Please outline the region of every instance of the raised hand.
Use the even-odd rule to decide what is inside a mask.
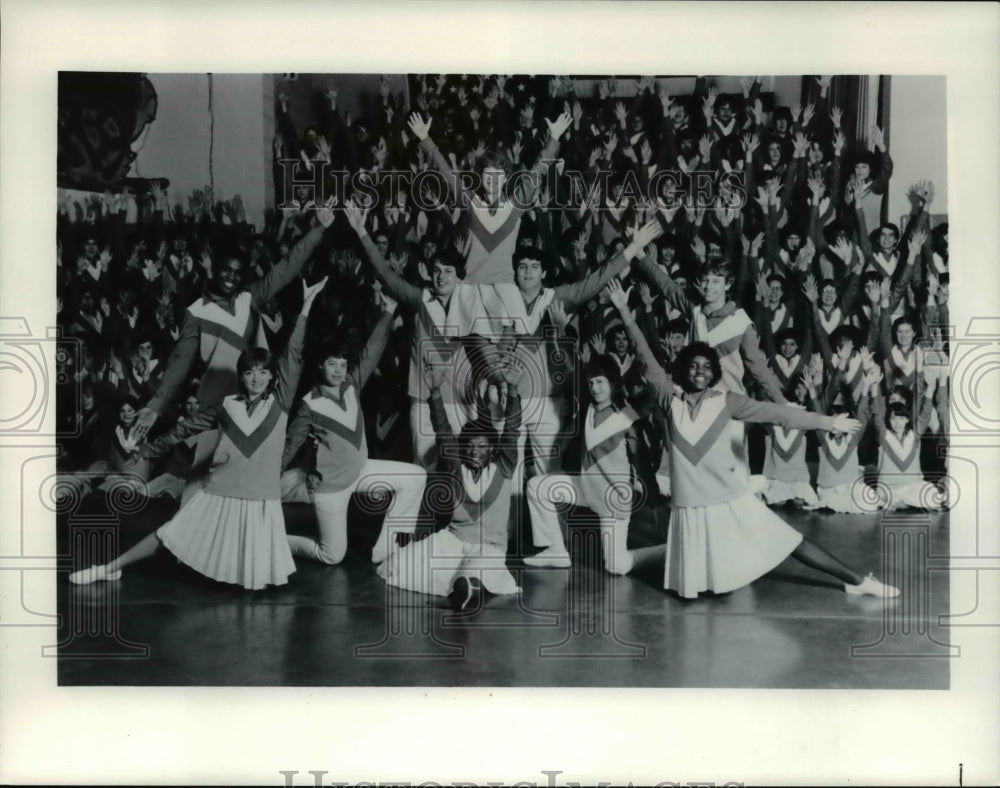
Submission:
[[[605,151],[605,155],[610,158],[618,144],[618,137],[613,132],[607,141],[604,145]]]
[[[556,298],[550,304],[547,310],[550,319],[554,325],[560,329],[560,331],[564,330],[570,322],[573,317],[567,312],[565,304],[561,299]]]
[[[816,252],[816,247],[811,238],[807,238],[805,242],[800,249],[796,258],[796,263],[801,271],[806,271],[814,259]]]
[[[660,86],[658,91],[658,95],[663,111],[664,118],[670,115],[673,108],[673,102],[666,87]]]
[[[759,232],[750,243],[750,256],[755,257],[759,254],[764,242],[764,232]]]
[[[645,282],[640,282],[638,286],[641,299],[647,311],[653,307],[654,299],[650,286]]]
[[[615,116],[623,130],[627,128],[627,111],[623,102],[621,101],[617,101],[615,107]]]
[[[804,157],[808,150],[809,145],[808,138],[802,133],[798,133],[794,139],[793,150],[793,155],[797,158]]]
[[[833,152],[835,156],[840,156],[846,143],[846,136],[838,129],[834,135],[833,144]]]
[[[804,127],[808,125],[815,113],[815,104],[808,104],[803,111],[802,120],[802,126]]]
[[[422,141],[428,137],[429,131],[432,121],[429,119],[425,121],[420,114],[412,113],[408,120],[408,126],[413,134],[418,140]]]
[[[909,194],[912,201],[922,200],[925,207],[933,201],[934,195],[934,186],[932,181],[922,180],[910,187]]]
[[[769,203],[773,205],[780,205],[780,200],[778,194],[783,186],[779,178],[772,178],[766,182],[766,187]]]
[[[550,137],[555,140],[558,140],[572,124],[572,116],[568,113],[561,113],[555,121],[546,120]]]
[[[636,230],[626,251],[627,256],[632,257],[639,253],[662,233],[663,229],[659,221],[654,218]]]
[[[741,142],[743,149],[748,161],[759,147],[760,143],[759,136],[755,133],[750,133],[743,135]]]
[[[651,163],[652,157],[652,149],[648,139],[644,139],[640,147],[640,154],[643,165],[647,166]]]
[[[448,377],[451,367],[449,364],[432,362],[425,358],[423,362],[423,380],[428,390],[433,391],[437,391],[441,389]]]
[[[606,352],[606,346],[604,338],[599,335],[595,335],[589,340],[589,344],[595,354],[602,355]]]
[[[763,123],[763,105],[762,100],[758,98],[755,101],[752,110],[754,118],[754,123],[759,126]]]
[[[909,258],[911,262],[916,260],[928,236],[927,232],[922,228],[918,228],[911,236],[908,243]]]
[[[830,111],[830,118],[835,129],[839,131],[841,127],[841,123],[843,114],[843,110],[838,106],[833,106]]]
[[[885,149],[884,131],[876,125],[872,126],[871,141],[874,149],[884,151]]]
[[[705,134],[699,139],[699,152],[702,162],[706,162],[710,159],[711,145],[711,139],[709,135]]]
[[[832,80],[832,76],[826,75],[822,76],[816,76],[815,79],[821,90],[821,94],[825,94],[828,90],[831,84]]]
[[[352,200],[345,203],[344,209],[345,215],[351,228],[360,236],[364,236],[366,233],[365,226],[368,210],[363,210]]]
[[[632,291],[631,287],[627,290],[623,289],[619,280],[617,278],[611,280],[607,285],[606,290],[609,300],[619,311],[625,317],[631,316],[628,306],[629,297]],[[604,353],[604,344],[602,339],[600,350],[594,344],[595,352]],[[593,338],[590,342],[594,343]]]
[[[822,197],[825,191],[825,184],[822,175],[816,174],[808,178],[807,184],[812,194],[813,203],[818,204]]]
[[[801,104],[797,104],[791,108],[791,112],[792,118],[794,123],[798,123],[800,117],[802,112],[802,108]]]
[[[849,240],[845,237],[840,237],[836,244],[830,246],[830,248],[845,264],[849,264],[853,253],[853,246]]]
[[[755,81],[755,77],[740,76],[738,80],[744,98],[749,98],[752,87]]]
[[[815,276],[810,273],[806,278],[802,288],[805,296],[810,303],[816,304],[818,300],[818,288]]]

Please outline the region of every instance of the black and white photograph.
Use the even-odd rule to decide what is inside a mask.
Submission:
[[[237,59],[183,55],[52,58],[40,111],[47,137],[30,195],[34,228],[5,217],[32,246],[3,272],[0,452],[7,486],[2,624],[29,633],[49,691],[117,727],[95,754],[146,726],[95,709],[119,701],[163,721],[160,750],[178,736],[189,756],[113,778],[92,754],[83,781],[324,785],[431,779],[466,784],[623,782],[971,782],[996,779],[995,720],[956,748],[932,754],[911,729],[922,718],[977,720],[996,700],[995,511],[998,307],[996,298],[995,151],[966,121],[977,66],[954,67],[958,39],[919,69],[912,58],[809,51],[810,35],[851,30],[849,15],[829,10],[736,33],[726,15],[696,16],[742,46],[796,41],[792,51],[756,57],[724,47],[656,50],[641,20],[671,21],[655,4],[549,3],[537,15],[483,3],[481,19],[453,4],[377,17],[348,2],[315,14],[359,40],[318,53],[305,5],[276,16],[269,48],[255,52],[248,18]],[[872,17],[924,48],[944,31],[877,4]],[[485,57],[476,51],[499,18],[524,35]],[[321,719],[371,755],[346,757],[314,730]],[[457,51],[429,59],[425,34],[442,19]],[[876,737],[931,767],[894,773]],[[21,170],[5,116],[5,203]],[[454,729],[473,739],[458,762],[437,761]],[[806,735],[814,717],[873,748],[862,755],[836,733]],[[222,723],[244,742],[235,749],[205,744]],[[191,29],[187,11],[163,25],[164,43]],[[996,78],[980,87],[993,110],[981,129],[996,129]],[[205,734],[170,732],[203,709]],[[953,290],[948,227],[961,227]],[[543,724],[560,743],[519,743]],[[296,704],[307,714],[309,739],[293,736]],[[782,741],[795,744],[796,765],[776,763]],[[586,22],[605,18],[610,51]],[[530,51],[550,34],[557,57]],[[15,782],[58,776],[19,768]],[[721,761],[687,759],[728,745]],[[650,748],[660,725],[670,756]],[[574,23],[557,32],[562,8]]]

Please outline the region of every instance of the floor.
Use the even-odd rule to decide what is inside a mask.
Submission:
[[[285,587],[251,593],[208,581],[163,553],[127,570],[121,582],[79,587],[58,583],[62,616],[59,679],[61,685],[202,686],[520,686],[948,689],[951,650],[937,617],[948,611],[948,515],[912,512],[890,515],[815,514],[782,507],[781,514],[802,533],[818,541],[847,562],[902,587],[904,596],[891,602],[846,595],[836,583],[790,559],[752,585],[727,595],[685,601],[662,590],[662,558],[656,556],[624,578],[606,575],[594,550],[597,533],[583,515],[570,512],[570,548],[576,559],[571,569],[533,569],[511,557],[509,564],[524,592],[518,597],[493,597],[480,609],[456,617],[443,599],[390,589],[376,576],[368,556],[379,521],[357,510],[351,513],[351,549],[343,565],[329,567],[303,562]],[[93,519],[60,523],[60,541],[82,556],[85,543],[128,547],[170,517],[173,505],[155,500],[112,526],[100,525],[108,503],[96,497],[89,504]],[[662,544],[670,511],[663,505],[636,513],[630,533],[630,546]],[[289,533],[309,533],[314,521],[309,506],[285,505]],[[512,555],[530,541],[523,527],[512,539]],[[882,566],[884,549],[892,553],[888,573]]]

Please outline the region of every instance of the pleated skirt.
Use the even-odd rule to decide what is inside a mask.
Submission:
[[[215,495],[202,490],[180,509],[176,516],[157,531],[159,539],[181,562],[213,580],[239,585],[250,590],[286,584],[289,575],[296,569],[288,543],[280,500],[247,500]]]
[[[676,507],[671,510],[665,565],[664,587],[684,597],[695,597],[700,592],[724,593],[745,586],[776,567],[797,548],[803,538],[801,534],[782,520],[751,492],[729,502],[701,507]]]

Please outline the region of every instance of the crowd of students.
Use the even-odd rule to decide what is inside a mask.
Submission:
[[[351,118],[330,81],[316,125],[296,130],[279,89],[273,171],[280,203],[260,229],[249,224],[239,196],[219,202],[207,187],[174,204],[162,188],[58,201],[59,319],[64,339],[58,392],[63,495],[141,481],[147,494],[179,497],[179,515],[122,557],[73,573],[73,583],[116,579],[125,566],[164,547],[208,577],[256,588],[285,583],[297,558],[336,564],[347,554],[347,502],[354,492],[384,498],[389,506],[371,558],[386,583],[448,597],[460,609],[488,593],[517,593],[508,562],[559,567],[570,565],[559,513],[567,503],[590,508],[599,520],[606,570],[622,575],[648,556],[627,546],[631,511],[666,497],[671,507],[663,586],[687,597],[739,588],[791,555],[840,579],[848,592],[892,596],[899,592],[847,566],[780,520],[770,507],[789,505],[861,514],[895,506],[945,507],[942,460],[948,426],[948,224],[930,225],[933,183],[905,184],[913,208],[903,229],[882,218],[893,161],[880,129],[853,140],[828,98],[831,77],[816,77],[807,105],[765,112],[758,78],[740,79],[741,93],[725,96],[700,77],[691,96],[672,96],[651,76],[629,85],[600,80],[590,96],[576,94],[583,81],[557,76],[536,92],[502,77],[414,77],[411,107],[381,79],[371,117]],[[318,539],[284,535],[280,501],[311,502],[317,511]],[[508,557],[508,522],[525,501],[538,554]]]

